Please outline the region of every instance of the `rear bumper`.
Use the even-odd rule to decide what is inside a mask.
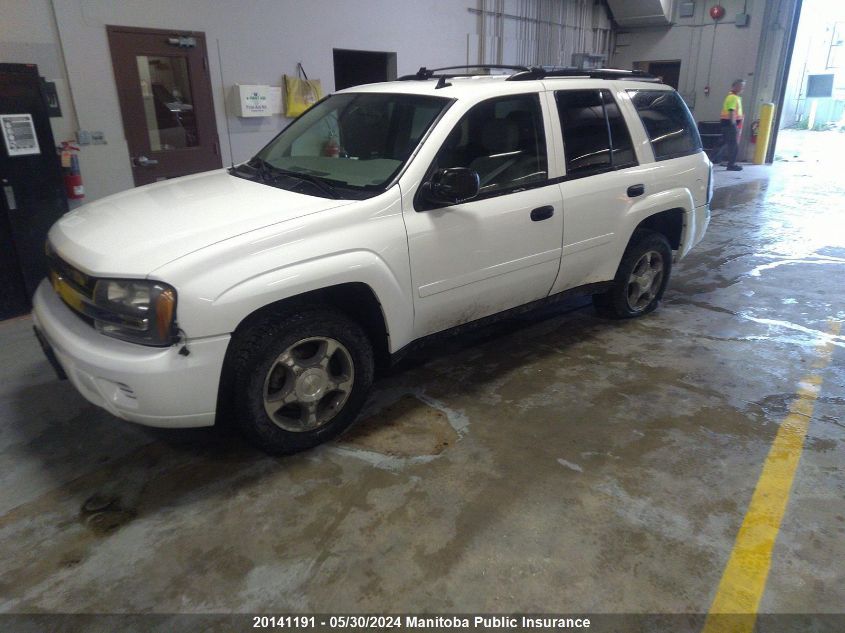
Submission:
[[[225,353],[230,339],[227,335],[187,341],[190,355],[179,355],[179,347],[155,348],[120,341],[101,334],[85,323],[62,302],[45,280],[38,288],[33,299],[33,321],[70,381],[87,400],[120,418],[149,426],[166,427],[187,427],[210,426],[214,424],[218,389]]]
[[[687,216],[687,223],[685,227],[682,242],[677,254],[676,259],[680,260],[688,254],[690,250],[702,240],[710,223],[711,213],[709,204],[705,204],[694,208],[692,212]]]

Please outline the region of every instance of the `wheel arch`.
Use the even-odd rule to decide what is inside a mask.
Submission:
[[[281,318],[284,314],[310,306],[324,306],[335,310],[347,316],[361,326],[372,344],[374,358],[377,367],[384,368],[390,365],[389,333],[388,322],[376,293],[368,284],[361,282],[345,282],[309,291],[274,301],[257,309],[243,317],[233,331],[224,359],[218,390],[217,405],[217,421],[224,419],[231,410],[234,358],[238,351],[239,334],[267,318]]]
[[[644,218],[634,229],[629,240],[630,241],[638,230],[643,229],[651,230],[664,235],[668,241],[673,250],[677,250],[681,248],[683,233],[685,224],[686,210],[680,207],[676,207],[657,212]]]

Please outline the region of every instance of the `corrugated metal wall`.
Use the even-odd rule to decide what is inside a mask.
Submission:
[[[573,54],[582,53],[608,55],[611,45],[612,32],[610,19],[603,0],[478,0],[476,7],[468,9],[478,16],[478,29],[475,37],[469,37],[467,63],[491,63],[548,66],[573,66]]]

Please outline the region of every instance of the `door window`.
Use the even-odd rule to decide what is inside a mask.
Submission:
[[[434,169],[461,167],[472,169],[479,174],[481,195],[517,189],[547,180],[547,154],[541,109],[538,94],[526,94],[492,99],[474,106],[461,120],[452,131],[435,158]]]
[[[136,58],[151,151],[162,151],[198,146],[198,137],[186,59],[182,57],[173,57],[140,55]]]
[[[572,90],[556,92],[556,99],[563,135],[566,160],[567,175],[576,176],[584,176],[636,165],[636,160],[630,136],[624,119],[610,92],[606,90]]]

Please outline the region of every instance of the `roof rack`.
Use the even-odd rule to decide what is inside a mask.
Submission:
[[[426,80],[434,78],[446,78],[462,76],[471,76],[477,73],[468,72],[460,73],[446,73],[438,74],[442,71],[480,69],[489,70],[510,70],[518,72],[516,73],[531,71],[532,69],[526,66],[491,64],[479,64],[475,65],[468,65],[454,66],[431,69],[425,67],[421,67],[418,72],[412,75],[406,75],[398,78],[399,81],[416,80]]]
[[[518,72],[508,77],[507,81],[520,81],[559,77],[575,77],[616,80],[633,80],[660,83],[660,79],[644,71],[638,70],[558,68],[548,69],[533,67],[524,71]]]
[[[399,81],[438,79],[437,89],[451,85],[446,80],[450,78],[472,76],[476,74],[471,72],[441,72],[459,70],[468,71],[472,69],[495,70],[510,70],[515,72],[506,78],[507,81],[524,81],[560,77],[574,77],[616,80],[633,80],[657,83],[662,82],[659,78],[642,70],[565,68],[551,67],[532,67],[513,65],[485,64],[446,67],[431,69],[422,66],[416,74],[400,76]]]

